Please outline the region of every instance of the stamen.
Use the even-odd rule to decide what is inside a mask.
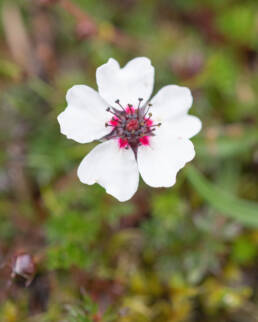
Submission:
[[[141,103],[143,100],[143,98],[138,98],[139,103],[138,104],[138,108],[137,106],[138,110],[139,110]]]
[[[149,113],[148,116],[149,116],[145,121],[145,122],[149,121],[152,116],[152,113]]]
[[[137,117],[140,118],[140,107],[141,103],[143,100],[143,98],[138,98],[139,104],[138,102],[137,113]]]
[[[150,107],[153,105],[150,103],[149,102],[147,110],[144,115],[144,117],[147,115],[150,109]]]
[[[149,128],[154,127],[159,127],[163,124],[161,123],[157,123],[159,124],[154,124],[149,126]]]
[[[122,121],[122,120],[119,114],[116,113],[112,111],[110,107],[109,107],[105,110],[108,112],[112,114],[118,118],[118,119]]]
[[[129,109],[131,113],[132,115],[133,113],[132,105],[130,104],[128,104]]]
[[[126,112],[124,108],[121,104],[119,99],[118,99],[114,102],[117,104],[121,107],[124,112]]]

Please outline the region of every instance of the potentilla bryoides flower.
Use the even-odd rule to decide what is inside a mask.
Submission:
[[[58,117],[62,134],[80,143],[88,143],[95,140],[102,141],[81,162],[78,169],[78,176],[81,182],[90,185],[97,183],[104,187],[106,191],[120,201],[129,200],[135,193],[138,187],[140,174],[145,183],[153,187],[170,187],[175,184],[177,172],[195,157],[194,146],[189,139],[198,133],[201,128],[201,121],[196,117],[188,114],[193,99],[189,88],[173,85],[168,85],[160,89],[154,97],[150,99],[153,90],[154,78],[154,69],[149,59],[144,57],[139,57],[129,61],[122,69],[117,61],[111,58],[107,63],[97,68],[96,77],[99,92],[85,85],[76,85],[69,89],[66,97],[68,106]]]

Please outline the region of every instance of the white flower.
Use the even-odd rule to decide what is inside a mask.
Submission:
[[[107,190],[105,191],[121,201],[125,201],[130,199],[136,191],[138,186],[140,173],[145,183],[153,187],[170,187],[175,184],[177,172],[188,162],[192,160],[195,155],[194,146],[189,139],[201,130],[201,121],[196,117],[187,114],[192,104],[192,95],[188,88],[175,85],[169,85],[164,87],[149,101],[153,89],[154,77],[154,69],[149,59],[144,57],[139,57],[130,61],[121,69],[117,60],[111,59],[97,69],[96,76],[98,88],[98,92],[85,85],[76,85],[69,89],[66,96],[68,107],[58,116],[61,132],[69,138],[81,143],[86,143],[96,140],[102,140],[82,161],[78,169],[78,176],[82,183],[91,185],[97,182]]]

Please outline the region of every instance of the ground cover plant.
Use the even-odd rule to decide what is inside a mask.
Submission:
[[[196,322],[256,322],[258,315],[258,273],[258,105],[258,5],[256,1],[220,0],[138,0],[3,0],[0,4],[0,259],[0,321],[16,322],[74,322],[118,321],[123,322]],[[137,191],[130,201],[119,202],[98,185],[86,186],[77,179],[77,169],[81,160],[95,147],[97,143],[79,144],[61,135],[57,117],[66,107],[65,93],[75,84],[86,84],[96,89],[95,69],[113,57],[123,66],[134,57],[149,57],[155,67],[154,96],[164,85],[173,84],[190,88],[193,96],[193,104],[189,113],[202,120],[202,130],[192,140],[196,153],[195,158],[180,171],[174,187],[157,189],[148,186],[141,180]]]

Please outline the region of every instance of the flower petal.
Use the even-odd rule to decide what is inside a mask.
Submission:
[[[170,120],[172,121],[163,122],[161,126],[163,130],[167,132],[166,136],[173,138],[188,138],[188,139],[194,136],[201,130],[202,124],[199,118],[196,117],[191,115],[185,115],[180,117]]]
[[[106,189],[106,192],[112,195],[120,201],[124,201],[128,200],[133,196],[137,189],[139,180],[139,175],[135,158],[133,151],[130,149],[119,148],[118,142],[116,139],[107,141],[96,146],[82,161],[78,169],[78,176],[81,182],[91,185],[95,183],[98,183]]]
[[[186,165],[185,164],[193,159],[195,155],[194,147],[191,141],[185,138],[177,139],[176,138],[172,139],[164,135],[159,133],[160,134],[151,138],[149,146],[140,146],[138,149],[138,156],[137,158],[139,171],[145,183],[153,187],[169,187],[175,184],[177,172]]]
[[[121,104],[125,106],[130,103],[134,106],[138,106],[138,98],[143,98],[142,104],[148,100],[153,90],[154,78],[154,69],[149,59],[144,57],[139,57],[130,61],[122,68],[120,68],[119,63],[115,60],[111,58],[108,62],[97,69],[96,76],[99,92],[102,97],[112,106],[114,106],[116,100],[119,99]]]
[[[192,104],[193,99],[190,91],[188,88],[175,85],[168,85],[162,88],[161,88],[159,92],[153,97],[151,101],[152,105],[151,112],[155,121],[159,122],[163,122],[187,113],[190,108]]]
[[[91,88],[85,85],[76,85],[69,89],[66,96],[68,106],[62,113],[58,115],[58,120],[61,129],[61,133],[66,135],[69,138],[81,143],[87,143],[100,138],[106,135],[110,132],[110,128],[106,128],[105,124],[110,118],[110,114],[106,111],[107,105],[97,92]]]

